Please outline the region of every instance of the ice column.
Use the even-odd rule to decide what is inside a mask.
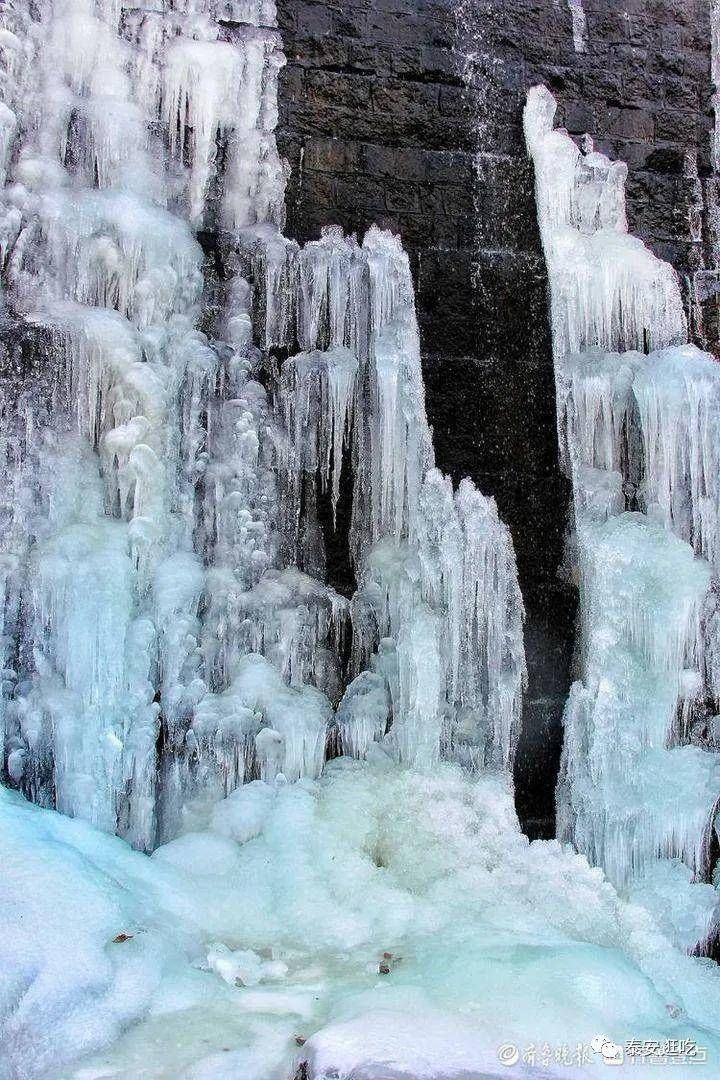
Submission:
[[[355,607],[355,644],[362,657],[379,637],[383,642],[382,665],[397,664],[397,679],[387,681],[395,717],[391,737],[400,760],[427,761],[443,753],[472,767],[487,766],[510,769],[518,735],[525,673],[522,631],[523,607],[518,585],[512,542],[507,528],[500,522],[494,501],[483,497],[467,479],[454,493],[451,480],[433,468],[424,478],[410,542],[406,546],[382,542],[374,547],[363,564]],[[432,739],[428,739],[428,725],[433,727]]]
[[[538,215],[549,274],[561,457],[573,482],[575,535],[567,553],[580,583],[582,680],[573,686],[565,715],[565,742],[558,794],[558,828],[622,887],[642,889],[643,879],[656,888],[675,873],[671,859],[683,859],[689,876],[702,874],[703,835],[720,785],[720,757],[708,752],[708,724],[718,702],[716,576],[718,568],[718,436],[720,432],[720,369],[713,358],[686,344],[686,325],[676,273],[628,233],[624,205],[625,166],[595,152],[588,137],[580,150],[565,131],[552,129],[556,102],[543,86],[530,90],[525,111],[525,139],[535,166]],[[695,939],[707,928],[697,925]]]
[[[337,716],[343,748],[362,757],[373,739],[382,740],[388,700],[392,711],[388,747],[401,761],[430,763],[443,753],[473,766],[510,767],[518,731],[525,672],[522,633],[523,610],[510,535],[499,520],[494,502],[483,497],[467,479],[454,494],[451,482],[435,470],[431,437],[425,412],[418,331],[408,259],[396,238],[372,228],[359,246],[334,229],[301,249],[289,244],[279,251],[276,239],[257,233],[250,251],[256,279],[264,284],[266,298],[255,307],[266,319],[274,344],[312,348],[285,361],[278,390],[279,424],[285,435],[282,447],[287,475],[293,480],[286,502],[297,530],[301,519],[302,471],[327,486],[332,468],[332,504],[335,508],[347,423],[353,421],[350,438],[353,497],[351,544],[358,565],[359,589],[353,601],[353,666],[361,681],[351,684]],[[368,682],[367,664],[386,682],[383,690]],[[367,701],[372,720],[361,717],[358,701]]]
[[[258,22],[263,11],[243,10],[229,40],[219,40],[220,26],[204,17],[186,20],[181,34],[168,39],[163,65],[162,114],[169,128],[171,154],[175,159],[188,161],[187,204],[191,222],[202,223],[216,172],[218,145],[224,148],[226,179],[218,219],[221,226],[232,229],[269,221],[281,224],[284,214],[282,169],[273,134],[277,119],[276,92],[277,74],[284,61],[277,32]]]

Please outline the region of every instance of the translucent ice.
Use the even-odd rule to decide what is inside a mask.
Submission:
[[[678,856],[695,872],[699,871],[704,830],[720,778],[720,759],[695,747],[675,745],[674,726],[678,701],[684,693],[698,694],[698,684],[683,677],[686,670],[705,671],[702,615],[711,581],[710,567],[693,557],[692,550],[642,514],[621,514],[600,525],[583,524],[579,532],[583,622],[583,685],[574,685],[565,716],[566,734],[559,804],[559,832],[604,867],[612,880],[621,887],[654,858]]]
[[[398,679],[393,708],[393,736],[400,759],[413,761],[439,755],[441,748],[469,764],[486,763],[507,767],[512,759],[519,725],[525,670],[522,630],[523,606],[517,583],[512,541],[505,526],[499,521],[494,501],[484,498],[467,479],[454,494],[450,479],[431,469],[421,487],[410,545],[404,547],[385,542],[376,546],[363,564],[354,620],[356,655],[362,657],[383,638],[393,637],[397,645]]]
[[[11,330],[0,383],[1,719],[1,789],[3,860],[14,867],[0,889],[4,918],[0,990],[0,1074],[38,1076],[103,1051],[122,1076],[157,1070],[154,1031],[163,1028],[163,1069],[254,1076],[289,1072],[301,1033],[330,1021],[330,997],[373,985],[378,956],[408,935],[418,942],[451,925],[446,855],[457,839],[457,866],[487,865],[464,899],[475,912],[497,899],[489,869],[509,841],[519,910],[527,846],[517,830],[508,789],[524,676],[522,607],[510,538],[493,504],[465,480],[457,490],[433,468],[410,262],[397,236],[371,227],[360,244],[334,227],[303,247],[281,236],[283,172],[275,143],[277,73],[283,61],[272,0],[208,0],[120,7],[110,0],[17,1],[0,12],[0,139],[3,318]],[[344,545],[361,587],[352,601],[327,583],[330,539]],[[585,864],[552,848],[549,859],[590,878],[592,889],[604,886]],[[487,764],[499,775],[478,783],[442,763],[447,756],[478,772]],[[414,978],[424,982],[434,962],[421,960]],[[200,245],[211,233],[218,243],[210,259]],[[395,808],[412,827],[396,833]]]
[[[358,359],[350,350],[338,346],[323,352],[302,353],[286,361],[283,367],[278,396],[279,418],[288,437],[282,447],[287,452],[283,465],[287,477],[289,526],[296,529],[300,516],[301,483],[304,473],[320,474],[324,486],[330,488],[333,512],[337,509],[344,450],[349,442],[357,387]]]
[[[169,127],[171,154],[189,161],[188,205],[191,221],[202,222],[214,170],[218,141],[226,141],[227,173],[221,223],[233,229],[268,220],[281,222],[284,190],[282,168],[272,133],[278,118],[275,102],[277,73],[284,60],[274,31],[245,25],[232,41],[217,40],[218,26],[205,27],[199,20],[191,25],[194,38],[176,37],[169,41],[164,60],[163,115]]]

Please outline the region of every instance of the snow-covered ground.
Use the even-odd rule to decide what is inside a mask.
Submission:
[[[198,1077],[285,1080],[303,1060],[311,1077],[386,1080],[523,1074],[522,1055],[536,1060],[534,1075],[606,1075],[602,1055],[590,1048],[598,1035],[622,1045],[628,1040],[694,1039],[716,1062],[720,1053],[720,972],[710,961],[687,958],[670,945],[643,909],[627,904],[585,859],[555,842],[530,842],[520,833],[505,781],[495,774],[472,780],[451,764],[427,773],[398,767],[378,752],[369,764],[339,758],[318,781],[271,785],[256,780],[198,815],[192,830],[147,856],[80,821],[32,806],[13,793],[0,789],[0,923],[0,1077]],[[516,1046],[521,1059],[514,1066],[500,1064],[499,1050],[510,1060]],[[690,1064],[673,1075],[698,1074]]]

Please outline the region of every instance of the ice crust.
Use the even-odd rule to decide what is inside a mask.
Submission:
[[[688,344],[678,281],[673,270],[628,234],[624,205],[625,165],[597,153],[587,137],[581,150],[565,131],[552,129],[555,101],[543,86],[530,90],[525,111],[525,139],[535,165],[538,216],[549,271],[561,457],[573,483],[575,524],[567,558],[580,586],[582,628],[579,657],[581,680],[573,685],[565,713],[565,740],[558,791],[558,832],[605,869],[612,882],[657,910],[671,890],[679,892],[673,915],[679,940],[687,947],[705,938],[711,922],[706,847],[718,790],[720,760],[704,731],[718,699],[718,460],[720,367],[715,358]]]

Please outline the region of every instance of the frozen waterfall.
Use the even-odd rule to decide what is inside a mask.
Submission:
[[[611,880],[658,907],[668,886],[684,895],[684,907],[673,929],[688,948],[706,935],[715,892],[702,883],[709,871],[704,854],[720,785],[717,720],[720,705],[717,573],[720,568],[718,449],[720,442],[720,368],[714,358],[689,345],[678,281],[673,270],[628,233],[624,205],[625,165],[596,152],[588,138],[581,150],[565,131],[552,128],[556,102],[543,86],[530,90],[525,110],[525,139],[535,165],[538,217],[549,272],[561,456],[574,485],[574,535],[567,553],[581,591],[581,680],[573,686],[565,714],[565,742],[558,793],[558,832],[605,869]]]
[[[0,644],[0,1078],[87,1077],[279,1080],[385,1075],[430,1080],[497,1074],[503,1046],[537,1045],[542,1075],[605,1075],[591,1042],[661,1036],[699,1045],[717,1062],[718,970],[681,953],[706,924],[714,889],[690,882],[706,864],[717,788],[715,702],[720,675],[714,576],[719,556],[715,365],[688,345],[674,274],[625,231],[622,169],[552,130],[552,100],[536,91],[527,112],[544,236],[552,274],[560,435],[576,490],[574,556],[584,595],[584,669],[568,703],[561,831],[642,905],[630,904],[583,854],[556,840],[529,842],[517,824],[511,778],[526,679],[521,598],[512,541],[495,505],[466,478],[456,485],[437,466],[426,408],[411,262],[398,237],[372,226],[361,240],[332,225],[304,245],[285,235],[284,177],[275,135],[283,54],[273,0],[9,0],[0,11]],[[673,889],[685,904],[673,926],[660,908]],[[571,1],[577,48],[584,47],[584,5]]]
[[[493,505],[465,480],[458,491],[434,469],[409,262],[397,238],[372,227],[361,244],[332,227],[305,247],[283,237],[283,173],[274,138],[277,76],[284,61],[271,3],[120,8],[84,0],[50,0],[36,8],[18,3],[4,9],[2,256],[3,317],[8,333],[2,387],[3,688],[1,734],[3,774],[30,799],[126,837],[142,850],[177,835],[200,807],[248,781],[319,777],[328,754],[367,756],[372,746],[407,764],[433,764],[441,756],[467,764],[511,768],[525,678],[520,597],[510,536]],[[327,584],[322,506],[329,500],[334,522],[341,489],[352,492],[352,523],[348,541],[360,586],[351,600]],[[219,231],[229,272],[221,285],[209,279],[195,229]]]

